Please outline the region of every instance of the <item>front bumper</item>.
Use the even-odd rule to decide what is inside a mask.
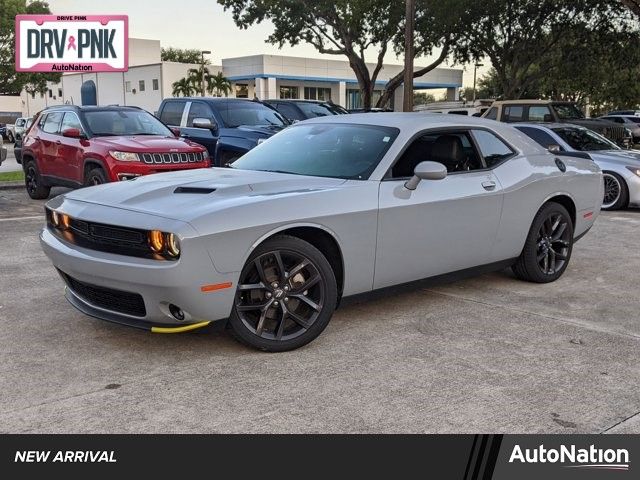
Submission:
[[[186,330],[203,326],[212,321],[226,319],[230,315],[235,295],[235,287],[239,273],[221,274],[216,271],[206,249],[198,247],[198,237],[183,242],[183,254],[178,261],[162,261],[128,256],[85,249],[67,241],[45,227],[40,234],[42,248],[66,283],[65,297],[75,308],[90,316],[109,321],[154,331],[171,329]],[[141,296],[144,303],[142,310],[134,313],[114,310],[103,302],[96,301],[99,297],[88,295],[86,290],[75,290],[69,278],[79,284]],[[179,319],[172,314],[170,304],[179,307],[185,318]],[[225,288],[204,290],[203,286],[224,285]]]
[[[634,175],[636,174],[632,174],[625,178],[628,187],[629,193],[629,206],[634,207],[640,207],[640,176]]]
[[[208,160],[203,162],[185,163],[150,164],[139,162],[113,162],[113,164],[109,169],[109,181],[119,181],[133,178],[139,176],[159,173],[205,168],[209,168],[210,164]]]

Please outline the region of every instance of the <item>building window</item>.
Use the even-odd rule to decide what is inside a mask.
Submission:
[[[321,101],[330,102],[331,100],[331,88],[309,87],[304,87],[304,99],[311,100],[317,100]]]
[[[159,89],[159,80],[157,79],[153,79],[152,82],[152,87],[154,91],[160,90]]]
[[[58,97],[62,98],[63,94],[63,91],[60,87],[58,90]]]
[[[52,89],[48,89],[48,97],[51,98],[53,97],[53,94]]]
[[[31,98],[34,99],[35,99],[35,92],[32,92],[31,94]]]
[[[139,91],[141,92],[145,91],[145,82],[144,80],[140,80],[139,83]]]
[[[125,81],[125,91],[128,93],[132,92],[131,91],[131,82],[129,81]]]
[[[280,90],[280,98],[283,99],[297,99],[299,98],[298,91],[298,87],[292,86],[281,86],[279,90]]]
[[[235,97],[238,98],[248,98],[248,85],[246,84],[236,84],[235,87]]]
[[[363,108],[363,103],[361,91],[358,89],[347,89],[347,104],[346,109],[358,109]],[[382,90],[374,90],[372,96],[371,104],[373,108],[374,107],[382,95]],[[394,107],[393,96],[387,104],[386,107],[392,109],[392,111]]]

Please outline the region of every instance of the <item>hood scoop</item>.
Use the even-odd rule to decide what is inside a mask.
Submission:
[[[215,192],[217,188],[198,187],[194,187],[182,186],[176,188],[173,193],[178,194],[209,194]]]

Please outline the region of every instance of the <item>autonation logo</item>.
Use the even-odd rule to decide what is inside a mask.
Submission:
[[[523,450],[520,445],[515,444],[508,463],[525,463],[529,464],[544,463],[554,463],[567,464],[562,466],[569,468],[600,469],[607,470],[629,470],[630,466],[629,453],[627,449],[608,449],[596,448],[593,444],[586,448],[578,448],[574,445],[562,445],[558,448],[547,448],[542,444],[535,448],[526,448]]]

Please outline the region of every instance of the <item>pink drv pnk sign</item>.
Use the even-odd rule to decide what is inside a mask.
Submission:
[[[17,15],[16,20],[16,71],[41,72],[115,72],[128,70],[128,16],[124,15]]]

